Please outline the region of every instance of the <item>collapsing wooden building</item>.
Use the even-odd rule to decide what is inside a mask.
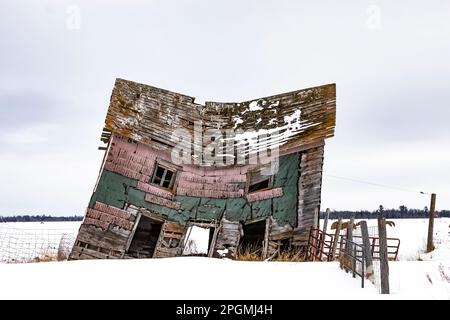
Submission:
[[[190,253],[186,248],[194,228],[203,228],[206,234],[204,255],[215,256],[225,253],[234,258],[239,247],[250,245],[260,248],[262,257],[270,257],[286,246],[301,246],[320,209],[322,172],[325,139],[334,135],[336,104],[335,84],[331,84],[272,96],[240,103],[225,103],[207,102],[203,105],[195,103],[192,97],[121,79],[117,79],[113,90],[102,136],[105,154],[97,182],[69,259],[114,258],[142,258],[178,256]]]

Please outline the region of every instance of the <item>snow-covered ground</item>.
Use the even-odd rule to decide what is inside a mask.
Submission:
[[[397,226],[388,228],[388,236],[401,238],[400,256],[403,261],[393,261],[389,262],[391,295],[380,295],[375,287],[368,280],[364,289],[361,288],[360,278],[354,278],[340,269],[337,262],[246,262],[195,257],[183,257],[160,259],[122,260],[101,260],[15,264],[0,264],[0,299],[29,298],[49,298],[64,299],[75,298],[170,299],[450,299],[450,264],[449,229],[450,219],[435,219],[435,242],[437,249],[429,254],[422,253],[427,233],[427,221],[420,219],[412,220],[394,220]],[[369,221],[369,225],[376,225],[374,220]]]
[[[75,299],[79,298],[96,299],[269,299],[450,299],[450,283],[444,278],[450,276],[450,265],[448,260],[444,262],[426,261],[390,262],[390,281],[392,295],[379,295],[377,289],[367,281],[364,290],[360,286],[360,278],[353,278],[340,269],[337,262],[309,262],[301,263],[279,262],[245,262],[197,257],[179,257],[177,258],[129,260],[100,260],[0,265],[0,282],[2,286],[0,293],[0,299],[30,298],[53,299]]]
[[[0,223],[0,227],[6,227],[24,230],[35,230],[39,229],[56,230],[63,230],[70,231],[76,234],[81,224],[81,221],[70,221],[66,222],[12,222]]]
[[[178,257],[176,258],[127,260],[79,261],[8,265],[0,265],[0,282],[2,286],[0,293],[0,299],[11,298],[78,298],[159,299],[273,299],[318,298],[323,297],[324,292],[329,297],[358,298],[376,296],[376,288],[372,286],[364,290],[360,290],[360,281],[341,271],[336,263],[284,263],[244,262],[197,257]]]

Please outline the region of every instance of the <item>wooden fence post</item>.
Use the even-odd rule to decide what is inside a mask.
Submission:
[[[353,230],[354,222],[354,218],[351,218],[347,226],[347,239],[351,241],[353,241]]]
[[[353,256],[353,249],[354,251],[353,245],[354,247],[353,240],[353,234],[354,218],[352,217],[348,223],[347,228],[347,238],[346,245],[347,245],[346,250],[347,259],[346,260],[348,268],[349,266],[350,265],[354,273],[356,262]]]
[[[389,294],[389,269],[388,260],[387,241],[386,224],[384,218],[378,218],[379,245],[380,265],[381,289],[381,294]]]
[[[429,222],[428,231],[427,248],[427,252],[432,252],[435,248],[433,243],[434,221],[435,210],[436,194],[432,192],[431,197],[431,201],[429,213]]]
[[[324,219],[323,230],[326,234],[327,230],[328,220],[329,219],[330,209],[328,208],[327,207]]]
[[[319,223],[320,212],[319,211],[317,207],[314,211],[314,218],[313,222],[314,228],[320,228]]]
[[[342,218],[339,218],[337,227],[335,233],[334,239],[332,247],[331,256],[331,261],[333,261],[335,259],[336,255],[337,244],[339,240],[339,237],[341,229],[342,222]]]
[[[347,224],[347,240],[353,241],[353,223],[355,220],[355,218],[351,218],[349,222]],[[346,247],[346,251],[348,255],[350,253]]]
[[[266,223],[264,239],[263,244],[263,260],[265,260],[267,258],[269,242],[269,237],[271,224],[271,220],[270,218],[266,218]]]
[[[363,259],[365,259],[366,271],[366,277],[371,281],[373,281],[374,276],[373,267],[373,259],[371,249],[371,245],[368,232],[367,222],[365,220],[360,222],[361,231],[363,243]]]

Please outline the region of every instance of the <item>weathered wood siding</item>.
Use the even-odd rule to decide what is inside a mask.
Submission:
[[[117,78],[112,94],[105,124],[107,130],[146,144],[160,150],[170,151],[180,141],[172,135],[175,129],[185,129],[193,138],[195,123],[201,123],[201,130],[214,129],[234,129],[246,131],[272,130],[281,127],[280,139],[268,143],[264,142],[265,146],[281,145],[280,150],[283,155],[286,151],[301,145],[323,140],[334,135],[336,104],[336,86],[332,84],[299,90],[239,103],[206,102],[205,106],[195,103],[193,97],[138,83]],[[205,146],[204,142],[193,141],[201,148]],[[239,153],[248,154],[248,149],[242,148]],[[297,118],[295,122],[285,119]]]
[[[300,170],[300,174],[298,182],[298,229],[302,232],[307,232],[314,222],[314,216],[315,212],[320,212],[322,175],[322,171],[324,154],[324,146],[315,148],[314,148],[301,153]]]
[[[221,222],[220,227],[212,256],[215,257],[219,257],[224,256],[232,258],[236,257],[237,252],[242,231],[242,226],[239,222],[235,221],[229,221],[223,218]]]
[[[125,252],[127,242],[137,216],[128,212],[100,202],[95,202],[92,208],[88,208],[86,214],[85,218],[79,230],[74,247],[70,255],[70,259],[112,258],[122,258]]]
[[[157,258],[168,257],[173,257],[181,255],[183,247],[182,243],[186,230],[186,226],[181,225],[177,223],[166,221],[162,227],[162,228],[157,244],[153,257]]]

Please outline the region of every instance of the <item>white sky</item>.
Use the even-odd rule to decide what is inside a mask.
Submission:
[[[438,193],[437,209],[450,209],[450,58],[450,2],[445,0],[421,1],[233,1],[18,1],[2,0],[0,7],[0,214],[47,214],[62,215],[83,214],[98,174],[102,153],[96,150],[115,78],[119,77],[195,96],[198,101],[241,101],[327,83],[337,83],[337,135],[326,143],[322,206],[337,209],[376,209],[380,203],[387,207],[409,206],[421,208],[429,204],[429,197],[415,193],[377,187],[334,178],[338,176],[419,191]],[[79,30],[72,14],[78,10],[80,14]]]

